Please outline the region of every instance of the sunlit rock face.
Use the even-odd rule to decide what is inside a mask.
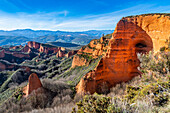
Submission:
[[[25,87],[24,87],[23,91],[25,94],[25,96],[29,96],[27,95],[31,94],[31,92],[35,91],[33,90],[37,90],[37,89],[42,87],[41,81],[40,80],[36,74],[34,73],[30,75],[29,78],[29,82],[27,86]]]
[[[142,28],[151,38],[152,39],[154,52],[158,52],[160,49],[160,48],[165,46],[168,40],[170,40],[170,15],[162,14],[149,14],[151,15],[147,14],[149,15],[143,15],[128,17],[124,18],[128,21],[130,21]]]
[[[40,43],[32,41],[30,41],[26,44],[31,48],[39,49],[40,47]]]
[[[137,57],[136,53],[145,53],[150,51],[153,47],[153,43],[151,38],[142,28],[137,25],[137,21],[136,23],[130,21],[126,19],[121,19],[118,23],[116,28],[113,34],[112,38],[109,42],[109,47],[105,56],[101,60],[95,70],[88,73],[81,79],[79,84],[77,86],[77,93],[82,93],[80,94],[89,93],[87,92],[92,93],[96,92],[99,93],[103,93],[108,92],[110,88],[114,86],[116,84],[121,82],[125,82],[130,80],[135,76],[139,75],[140,73],[137,68],[138,67],[140,63]]]

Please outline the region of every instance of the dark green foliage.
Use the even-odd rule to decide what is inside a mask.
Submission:
[[[126,97],[129,101],[131,103],[135,103],[140,100],[144,99],[147,97],[149,97],[152,102],[153,105],[159,106],[163,106],[167,105],[170,100],[169,94],[170,88],[170,79],[169,72],[170,72],[169,68],[170,64],[169,59],[170,54],[167,52],[162,52],[155,54],[154,55],[151,51],[149,54],[145,55],[139,55],[139,58],[141,62],[141,71],[143,72],[142,77],[136,86],[131,85],[127,86],[126,90],[127,94]]]
[[[159,82],[155,83],[154,85],[154,83],[147,85],[138,87],[128,86],[127,89],[127,93],[126,98],[132,103],[136,102],[138,99],[142,99],[146,97],[146,96],[150,96],[151,99],[154,105],[161,106],[166,105],[169,100],[170,97],[169,96],[168,91],[170,91],[170,82],[164,82],[160,83]]]
[[[165,47],[161,47],[160,50],[161,51],[165,51],[167,49]]]
[[[168,52],[164,52],[158,53],[154,55],[153,54],[152,52],[148,52],[150,53],[146,55],[140,55],[139,60],[142,62],[140,66],[141,67],[141,71],[145,73],[147,70],[150,70],[155,71],[160,73],[158,74],[168,74],[170,71],[170,53]]]
[[[0,107],[1,105],[1,104],[8,100],[11,96],[13,96],[16,90],[16,88],[10,88],[4,91],[5,92],[0,93]]]
[[[96,94],[94,95],[88,95],[84,96],[83,100],[80,100],[77,104],[78,110],[77,108],[77,113],[106,113],[108,109],[109,105],[110,107],[111,102],[111,98],[109,97],[101,96]],[[76,112],[74,108],[73,109],[72,113],[73,111],[73,113]]]
[[[102,56],[97,57],[99,58],[93,59],[91,60],[88,66],[77,66],[74,68],[69,69],[63,73],[58,76],[54,77],[54,79],[60,80],[58,79],[63,79],[63,78],[67,80],[67,84],[68,83],[71,85],[76,86],[80,80],[84,75],[90,71],[94,70],[94,68],[95,68],[102,57]]]
[[[112,35],[113,33],[109,34],[108,34],[104,36],[105,38],[110,39],[112,38]]]
[[[48,44],[41,44],[41,46],[50,48],[57,47],[49,44]]]
[[[19,69],[10,75],[6,81],[2,84],[0,88],[0,92],[2,92],[12,86],[18,85],[27,80],[28,80],[28,78],[31,73],[32,72],[26,72],[26,70],[21,68],[22,69]]]
[[[81,58],[82,57],[86,59],[87,61],[88,62],[92,60],[93,59],[92,55],[85,53],[83,54],[76,54]]]

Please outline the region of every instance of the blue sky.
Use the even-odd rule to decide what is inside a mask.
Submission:
[[[121,18],[125,16],[141,14],[148,13],[170,13],[170,0],[113,0],[0,0],[0,29],[3,30],[25,29],[44,30],[50,30],[57,31],[55,30],[74,31],[97,30],[112,30],[115,28],[116,24]]]

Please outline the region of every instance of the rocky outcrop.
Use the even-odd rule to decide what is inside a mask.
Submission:
[[[142,15],[130,17],[126,17],[125,19],[132,22],[143,29],[151,38],[153,43],[153,48],[155,52],[158,52],[162,46],[163,47],[164,47],[167,40],[170,40],[170,32],[169,28],[170,24],[170,16],[168,16],[165,14],[155,14],[149,15],[149,14],[147,15]]]
[[[77,52],[77,50],[73,50],[68,52],[65,51],[65,49],[61,49],[57,52],[56,56],[57,58],[62,57],[67,57],[68,58],[76,54]]]
[[[24,48],[21,49],[21,52],[27,52],[27,53],[31,52],[31,48],[27,45],[25,45]]]
[[[40,80],[37,75],[38,74],[32,73],[29,77],[29,82],[27,86],[25,87],[24,87],[23,91],[25,94],[25,96],[27,96],[33,92],[33,91],[37,90],[37,89],[42,87],[41,81]]]
[[[40,43],[32,41],[30,41],[26,44],[31,48],[39,49],[40,47]]]
[[[57,58],[62,57],[66,56],[65,55],[65,51],[59,50],[57,54],[56,55]]]
[[[57,53],[60,49],[61,51],[61,47],[48,47],[40,45],[39,52],[42,52],[46,54],[55,53]]]
[[[99,39],[95,39],[90,42],[87,46],[83,46],[77,53],[79,55],[75,55],[73,59],[72,65],[72,69],[73,68],[77,66],[89,65],[87,64],[89,64],[91,60],[87,59],[88,58],[90,57],[95,59],[99,57],[97,56],[105,55],[106,53],[106,49],[107,51],[109,39],[102,37]],[[86,58],[81,56],[89,56]]]
[[[68,58],[74,55],[79,51],[75,50],[71,50],[73,51],[69,51],[65,56]]]
[[[88,63],[86,59],[83,57],[81,57],[77,55],[75,55],[73,59],[72,65],[72,69],[73,68],[77,66],[89,65],[86,63]]]
[[[122,82],[126,82],[130,80],[141,73],[137,68],[138,67],[140,63],[137,57],[136,53],[146,53],[150,51],[150,50],[154,50],[154,52],[156,52],[160,50],[160,48],[164,46],[166,41],[169,40],[170,34],[169,28],[170,24],[170,17],[168,16],[156,14],[157,15],[141,15],[139,16],[122,18],[118,23],[110,41],[109,42],[109,46],[105,55],[100,61],[97,66],[94,70],[88,73],[81,79],[79,83],[76,87],[77,89],[77,93],[84,94],[89,92],[92,93],[96,92],[99,93],[104,93],[109,91],[111,87],[115,86],[118,83]],[[100,46],[98,46],[98,49],[103,48]]]

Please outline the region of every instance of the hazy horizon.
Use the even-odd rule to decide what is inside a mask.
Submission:
[[[26,30],[39,31],[50,31],[55,32],[59,31],[64,32],[81,32],[94,31],[114,31],[114,29],[109,29],[107,30],[103,29],[99,30],[93,29],[89,30],[77,31],[71,31],[67,30],[69,31],[65,30],[51,30],[45,29],[41,30],[39,29],[35,30],[35,29],[26,28],[24,29],[18,29],[10,30],[6,30],[0,29],[0,31],[5,31],[5,32],[19,30]]]

